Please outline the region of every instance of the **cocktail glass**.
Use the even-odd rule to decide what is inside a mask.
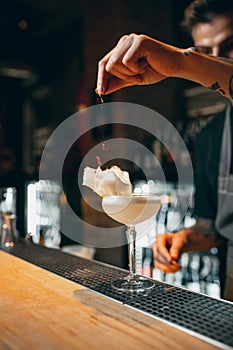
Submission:
[[[159,195],[153,194],[133,194],[129,196],[115,195],[103,197],[102,202],[102,207],[106,214],[116,221],[122,223],[127,226],[126,233],[127,239],[129,250],[128,248],[129,260],[129,274],[125,277],[117,280],[112,283],[112,287],[120,291],[135,292],[143,292],[153,288],[154,284],[153,280],[136,274],[136,242],[137,234],[135,225],[140,223],[148,219],[157,213],[161,205],[161,199]]]

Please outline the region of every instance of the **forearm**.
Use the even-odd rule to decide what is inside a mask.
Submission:
[[[176,77],[182,78],[196,82],[217,92],[224,96],[233,101],[233,62],[228,61],[224,61],[221,59],[206,55],[202,54],[196,52],[192,49],[180,50],[176,53],[179,57],[179,70],[173,75]]]
[[[96,92],[100,95],[107,94],[128,86],[139,85],[145,85],[157,83],[166,78],[175,77],[193,81],[216,91],[233,101],[233,63],[220,60],[211,56],[198,53],[190,49],[181,49],[164,43],[144,35],[131,34],[122,37],[114,49],[109,52],[99,63]]]
[[[192,251],[206,251],[214,247],[216,247],[220,246],[223,242],[223,240],[216,231],[213,226],[212,221],[203,219],[201,219],[197,221],[197,222],[193,227],[186,229],[185,228],[186,233],[187,243],[183,248],[183,252]]]

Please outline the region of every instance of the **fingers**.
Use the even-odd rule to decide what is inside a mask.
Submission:
[[[157,241],[153,243],[152,247],[154,258],[154,263],[155,267],[160,269],[166,273],[174,273],[180,270],[181,268],[180,264],[177,262],[180,256],[182,250],[183,244],[183,239],[181,239],[180,235],[171,233],[166,233],[157,235],[156,240]]]
[[[182,230],[178,232],[180,233],[173,234],[172,244],[170,248],[170,255],[172,259],[177,260],[178,260],[185,246],[187,246],[188,241],[187,238],[186,231],[184,230]]]
[[[132,34],[128,36],[126,35],[121,38],[116,46],[112,51],[110,56],[106,65],[106,70],[112,74],[120,78],[130,77],[131,76],[135,76],[141,74],[145,71],[147,64],[146,60],[140,56],[139,45],[140,40],[138,35]]]
[[[107,82],[110,77],[105,68],[108,61],[111,55],[112,50],[99,62],[98,69],[97,80],[97,84],[96,93],[100,95],[106,94],[105,93],[107,89]]]
[[[133,72],[126,67],[121,63],[114,62],[111,60],[109,60],[105,67],[106,72],[122,80],[126,80],[130,81],[132,77],[132,81],[137,81],[140,83],[142,80],[140,76],[140,74],[142,74],[145,72],[138,70],[137,72]]]
[[[99,96],[104,95],[106,95],[123,88],[126,87],[136,85],[141,83],[141,78],[137,77],[132,77],[131,79],[123,80],[113,76],[109,76],[106,81],[106,83],[100,83],[95,90],[95,91]]]
[[[134,85],[142,84],[143,80],[142,76],[145,72],[148,65],[145,59],[134,59],[133,56],[134,49],[132,44],[137,36],[132,35],[130,36],[125,36],[121,38],[115,48],[111,51],[99,62],[97,80],[97,85],[96,92],[100,95],[109,93],[117,90],[123,87]]]
[[[159,234],[156,236],[156,240],[153,244],[152,247],[154,258],[154,265],[166,273],[173,273],[179,271],[181,268],[180,264],[177,262],[181,255],[181,254],[186,248],[188,244],[188,231],[182,230],[176,233],[171,233]]]
[[[156,238],[156,242],[153,243],[152,247],[154,258],[157,261],[164,264],[168,264],[169,265],[172,261],[172,259],[169,250],[170,250],[171,242],[171,234],[167,234],[158,234]]]
[[[181,269],[181,265],[175,261],[171,261],[173,262],[169,265],[163,264],[156,261],[155,262],[154,266],[159,269],[163,271],[165,273],[174,273],[180,270]]]
[[[128,86],[138,85],[142,83],[143,81],[141,76],[140,75],[130,76],[131,77],[122,75],[124,74],[119,74],[115,73],[115,76],[107,73],[105,72],[103,76],[98,78],[97,87],[95,91],[98,95],[105,95],[113,92]]]
[[[127,49],[122,57],[122,64],[127,67],[130,71],[135,73],[136,74],[142,73],[142,72],[146,70],[149,65],[146,59],[144,50],[142,48],[143,40],[144,36],[139,36],[131,35],[128,40],[129,41],[129,45]]]
[[[125,87],[132,86],[138,84],[138,79],[132,79],[134,78],[127,80],[122,80],[118,78],[114,77],[112,77],[108,79],[107,87],[104,94],[108,94],[123,88]]]
[[[173,260],[178,260],[180,256],[181,250],[183,246],[183,244],[179,241],[181,240],[174,240],[173,244],[170,250],[170,255]]]

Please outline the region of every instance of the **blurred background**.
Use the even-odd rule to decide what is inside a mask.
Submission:
[[[191,1],[157,0],[120,0],[116,1],[72,0],[0,0],[0,126],[0,186],[13,186],[17,188],[17,227],[20,235],[24,236],[28,229],[27,222],[27,212],[25,188],[30,184],[38,181],[38,171],[42,152],[47,140],[55,128],[64,120],[77,111],[98,103],[95,93],[98,60],[114,46],[122,35],[128,33],[143,33],[179,47],[187,47],[192,45],[190,38],[185,35],[180,26],[184,9]],[[179,79],[169,79],[153,86],[135,87],[124,89],[105,98],[105,101],[120,101],[131,102],[146,106],[160,113],[174,125],[183,138],[193,158],[195,155],[194,141],[195,135],[217,109],[221,109],[225,102],[223,98],[192,83]],[[159,145],[140,130],[121,129],[119,130],[106,130],[106,136],[114,136],[120,133],[122,137],[134,137],[153,151],[163,167],[167,180],[174,185],[177,179],[174,166],[175,158],[169,154],[163,145]],[[98,133],[92,132],[86,134],[74,147],[71,158],[65,166],[64,184],[68,194],[72,192],[73,186],[77,186],[76,172],[74,172],[86,151],[98,142]],[[120,251],[109,259],[100,252],[101,259],[124,267],[127,259],[125,252]],[[82,207],[81,198],[75,197],[74,205],[79,215],[84,215],[95,218],[95,214]],[[134,168],[132,181],[139,182],[143,179],[143,174]],[[71,242],[62,236],[62,245]],[[154,169],[151,169],[151,178],[155,176]]]
[[[4,186],[15,185],[21,192],[25,181],[38,180],[38,169],[42,152],[48,138],[52,132],[61,122],[74,113],[79,110],[97,103],[97,99],[95,93],[97,66],[99,60],[119,39],[124,33],[145,33],[172,44],[185,46],[189,44],[180,28],[180,22],[183,10],[188,1],[180,1],[178,8],[176,2],[170,0],[162,1],[147,0],[144,4],[140,0],[128,1],[119,0],[117,4],[112,1],[105,1],[53,0],[40,1],[36,0],[1,0],[0,23],[0,41],[1,45],[0,62],[0,118],[1,128],[0,132],[1,152],[0,185]],[[186,122],[186,113],[185,98],[183,92],[186,87],[187,82],[170,79],[156,86],[150,86],[141,88],[133,87],[108,96],[105,100],[133,102],[153,108],[174,123],[181,121]],[[87,145],[95,142],[93,135],[87,135],[83,143]],[[20,231],[24,232],[25,226],[23,219],[19,217],[18,224]],[[77,163],[85,150],[76,149]],[[68,172],[72,172],[72,166],[67,165]]]
[[[98,60],[117,42],[121,35],[132,32],[145,33],[172,44],[187,46],[188,42],[179,27],[180,20],[184,7],[189,1],[179,1],[179,8],[176,2],[170,0],[160,1],[154,1],[148,0],[144,3],[137,1],[127,1],[119,0],[117,5],[111,1],[100,1],[56,0],[41,1],[37,0],[9,0],[0,2],[1,6],[0,21],[0,40],[1,44],[0,65],[0,90],[1,142],[4,147],[10,147],[15,154],[15,165],[19,170],[30,176],[36,171],[37,161],[46,138],[53,128],[66,118],[79,109],[96,103],[96,97],[94,93]],[[181,93],[185,86],[185,82],[174,80],[164,82],[158,86],[151,86],[143,88],[131,88],[112,95],[109,99],[139,103],[155,109],[172,121],[185,118],[185,110],[184,99]]]

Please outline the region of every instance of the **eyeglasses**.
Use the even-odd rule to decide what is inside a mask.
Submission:
[[[232,51],[233,51],[233,35],[226,39],[218,45],[218,56],[226,57],[229,52]],[[213,55],[214,52],[213,47],[199,46],[195,46],[196,51],[202,53],[210,55]]]

